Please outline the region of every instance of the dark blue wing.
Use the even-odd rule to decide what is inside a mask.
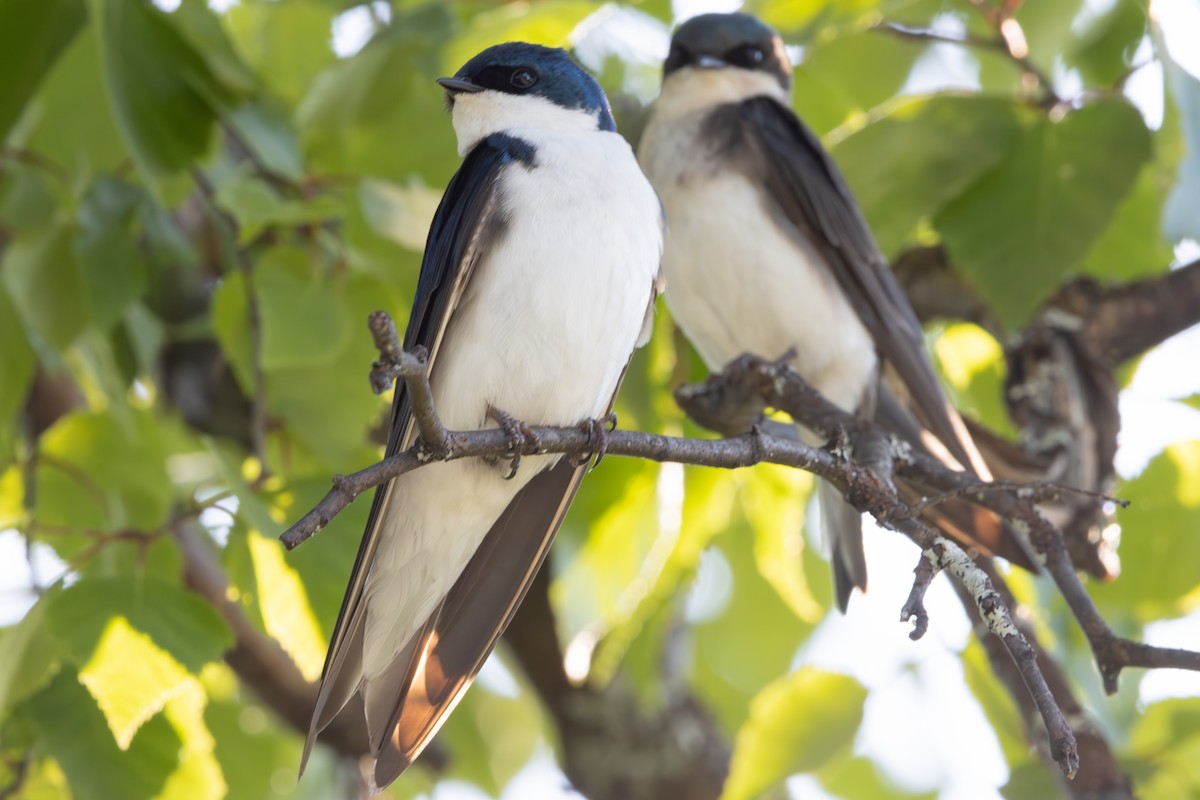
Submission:
[[[504,168],[515,163],[532,164],[534,150],[525,141],[502,135],[492,135],[473,148],[449,184],[437,210],[428,235],[417,288],[404,339],[405,349],[422,346],[429,352],[429,367],[433,367],[444,330],[480,257],[503,231],[504,219],[496,186]],[[302,772],[317,733],[327,725],[357,690],[361,676],[361,639],[364,614],[358,613],[366,577],[378,545],[379,527],[390,484],[377,486],[368,520],[330,644],[301,765]],[[412,414],[403,382],[396,383],[386,456],[395,455],[411,443]]]

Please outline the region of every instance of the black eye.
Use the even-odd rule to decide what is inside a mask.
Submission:
[[[519,89],[527,89],[536,83],[538,79],[538,75],[533,69],[526,67],[515,69],[510,78],[511,85]]]
[[[744,45],[737,48],[727,56],[727,60],[732,64],[742,67],[752,69],[756,68],[762,64],[765,59],[765,53],[763,49],[756,45]]]

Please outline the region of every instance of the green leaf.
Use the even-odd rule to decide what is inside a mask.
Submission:
[[[120,749],[127,751],[135,734],[144,723],[163,709],[168,700],[184,691],[194,679],[174,658],[157,646],[149,636],[134,629],[124,617],[118,616],[109,619],[90,659],[80,669],[78,677],[96,700]]]
[[[99,37],[95,25],[89,25],[76,38],[54,67],[31,104],[32,129],[27,145],[72,172],[89,176],[93,170],[116,168],[128,155],[118,131],[102,73],[98,66],[100,58]],[[78,119],[87,119],[87,126],[79,126]]]
[[[95,412],[81,411],[64,416],[42,435],[38,471],[37,516],[40,523],[65,528],[110,531],[126,528],[142,531],[153,531],[167,518],[174,493],[165,462],[173,450],[168,428],[151,411],[126,409],[120,418],[112,411]],[[56,536],[49,542],[59,549],[61,538]],[[60,555],[69,555],[60,549]]]
[[[45,602],[38,602],[16,625],[0,630],[0,714],[6,712],[27,697],[37,691],[51,679],[57,670],[55,663],[56,649],[52,640],[45,629]]]
[[[1015,434],[1004,400],[1004,382],[1006,367],[1003,349],[992,335],[973,324],[962,323],[945,327],[934,343],[933,352],[939,371],[951,388],[953,404],[998,433],[1011,436]]]
[[[70,229],[61,224],[28,238],[19,238],[9,244],[4,253],[2,276],[12,301],[27,331],[53,347],[65,350],[89,324],[90,310],[85,286],[79,265],[72,252]]]
[[[763,580],[755,560],[754,533],[742,514],[735,513],[724,531],[704,554],[693,592],[709,604],[718,604],[716,608],[704,608],[690,626],[694,649],[692,683],[698,694],[731,735],[744,724],[754,697],[763,687],[789,669],[798,648],[815,627],[799,618],[774,589]],[[808,583],[819,597],[831,596],[829,566],[809,547],[801,553]]]
[[[1143,166],[1131,191],[1117,209],[1111,221],[1094,243],[1081,266],[1087,272],[1105,279],[1126,281],[1165,271],[1174,259],[1173,249],[1161,232],[1162,214],[1168,191],[1173,181],[1173,171],[1158,161]],[[1161,138],[1156,144],[1161,158]]]
[[[1139,0],[1117,0],[1108,11],[1096,19],[1064,52],[1065,63],[1078,69],[1086,82],[1093,85],[1109,86],[1123,76],[1131,66],[1134,55],[1147,31],[1147,6]]]
[[[1132,613],[1144,621],[1175,615],[1193,609],[1199,600],[1194,564],[1200,563],[1200,537],[1193,535],[1200,527],[1200,441],[1173,444],[1150,462],[1141,474],[1118,488],[1117,495],[1129,501],[1130,507],[1118,510],[1117,520],[1121,527],[1120,557],[1122,564],[1122,577],[1112,583],[1089,586],[1102,610],[1123,616]]]
[[[1200,789],[1200,717],[1200,701],[1196,698],[1178,698],[1155,703],[1144,709],[1134,724],[1130,736],[1129,749],[1150,774],[1139,776],[1138,785],[1139,795],[1150,798],[1183,798],[1194,797]]]
[[[147,724],[124,753],[119,749],[92,697],[78,682],[73,671],[63,669],[48,686],[25,704],[42,748],[56,760],[69,781],[72,796],[78,800],[147,800],[160,796],[172,771],[177,767],[182,741],[164,718],[160,717]]]
[[[442,64],[447,74],[452,74],[483,49],[502,41],[523,41],[554,47],[569,47],[568,38],[577,25],[597,10],[597,5],[587,0],[544,0],[532,6],[502,4],[472,16],[468,29],[454,37],[443,58]]]
[[[276,95],[292,106],[299,102],[320,72],[335,61],[331,46],[331,21],[341,10],[322,0],[291,0],[285,3],[238,3],[225,12],[224,17],[237,50],[249,63],[261,81]]]
[[[942,95],[922,98],[902,98],[889,105],[884,115],[835,145],[831,151],[858,200],[884,253],[891,256],[910,238],[920,221],[935,215],[1004,159],[1016,141],[1020,130],[1011,100],[972,96]]]
[[[145,635],[154,646],[167,654],[191,674],[197,675],[204,666],[217,660],[234,641],[226,624],[213,608],[197,595],[162,579],[145,577],[135,580],[125,576],[119,578],[83,579],[51,599],[47,611],[47,623],[67,658],[79,666],[90,664],[103,644],[111,619],[122,617],[133,630]]]
[[[126,308],[145,290],[147,282],[147,266],[141,254],[134,230],[135,219],[147,198],[144,190],[117,179],[101,176],[93,182],[79,209],[79,231],[73,242],[73,249],[88,290],[94,325],[105,331],[123,317]]]
[[[6,0],[0,3],[0,74],[5,78],[0,84],[0,142],[5,141],[28,101],[63,50],[68,46],[85,22],[85,12],[82,0]]]
[[[1200,207],[1200,79],[1179,65],[1170,55],[1160,35],[1156,35],[1158,56],[1162,62],[1168,89],[1179,111],[1181,128],[1186,144],[1185,153],[1179,167],[1177,179],[1166,202],[1163,212],[1163,229],[1168,239],[1174,241],[1187,237],[1200,240],[1200,223],[1196,209]]]
[[[165,14],[142,0],[115,3],[91,0],[92,17],[99,26],[104,77],[118,126],[140,168],[152,179],[192,167],[207,151],[212,139],[214,122],[221,109],[233,104],[235,96],[219,82],[204,59],[167,19]]]
[[[934,800],[939,794],[935,791],[919,793],[901,790],[893,784],[874,762],[862,757],[854,757],[821,770],[818,775],[821,782],[835,797],[852,798],[862,798],[872,800]]]
[[[1139,112],[1124,102],[1107,101],[1090,104],[1055,121],[1036,118],[1024,130],[1015,148],[1002,163],[944,210],[935,221],[955,264],[979,285],[1006,325],[1017,328],[1052,289],[1079,264],[1131,189],[1140,169],[1150,155],[1150,138]]]
[[[762,465],[742,479],[742,501],[744,510],[755,531],[754,555],[759,572],[797,616],[806,623],[817,624],[827,610],[814,596],[805,576],[802,559],[805,543],[803,534],[805,505],[812,493],[816,481],[810,473],[773,465]]]
[[[259,604],[267,632],[275,639],[292,658],[306,679],[315,682],[321,675],[326,651],[325,642],[310,605],[306,591],[296,572],[286,561],[282,544],[251,530],[248,534],[248,543],[255,570],[257,586],[256,598]]]
[[[749,719],[738,732],[729,776],[721,800],[752,800],[794,773],[814,771],[850,745],[862,719],[866,689],[851,678],[810,668],[804,668],[765,687],[753,700]]]
[[[0,383],[0,464],[6,462],[11,452],[11,438],[15,432],[16,415],[24,405],[36,364],[35,355],[21,326],[20,320],[6,287],[0,284],[0,361],[4,366],[4,378]]]
[[[248,175],[243,175],[223,183],[216,192],[215,202],[232,214],[239,224],[238,238],[240,243],[244,244],[253,240],[267,227],[273,225],[295,226],[323,221],[341,216],[342,210],[340,200],[335,195],[324,194],[302,201],[282,198],[262,180]]]
[[[821,135],[842,124],[860,126],[866,121],[866,113],[890,98],[903,85],[915,62],[923,54],[921,48],[871,30],[812,43],[806,47],[803,60],[794,71],[793,107],[808,126]]]

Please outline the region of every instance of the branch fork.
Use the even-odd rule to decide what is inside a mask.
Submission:
[[[434,460],[543,453],[585,458],[605,453],[709,467],[736,468],[766,462],[807,470],[836,485],[858,510],[872,514],[880,523],[911,538],[922,550],[912,590],[901,611],[901,620],[915,622],[910,637],[917,640],[927,631],[929,619],[922,599],[938,571],[947,571],[970,597],[987,629],[1003,644],[1046,728],[1050,754],[1068,779],[1080,768],[1078,744],[1039,666],[1037,652],[1012,618],[1010,606],[985,569],[958,545],[916,517],[925,506],[961,495],[1026,530],[1089,640],[1108,691],[1114,691],[1120,671],[1126,666],[1200,668],[1200,653],[1149,646],[1117,637],[1099,614],[1075,572],[1061,534],[1040,513],[1035,502],[1070,490],[1047,484],[988,484],[970,473],[953,471],[870,422],[840,410],[810,386],[784,361],[742,356],[700,385],[677,389],[676,402],[697,422],[730,438],[692,439],[625,430],[607,430],[598,438],[594,426],[568,427],[523,426],[525,446],[515,445],[505,430],[447,431],[435,411],[424,352],[404,352],[390,316],[378,311],[369,320],[381,358],[372,366],[371,381],[377,391],[386,390],[393,380],[403,379],[420,437],[412,447],[354,474],[336,477],[328,494],[279,538],[291,550],[319,530],[359,494]],[[794,427],[763,418],[768,407],[787,412],[797,423],[843,445],[834,452],[801,443]],[[894,476],[916,479],[940,493],[910,508],[897,494]]]

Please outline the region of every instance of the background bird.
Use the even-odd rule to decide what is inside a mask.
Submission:
[[[793,349],[792,366],[830,400],[844,409],[879,418],[956,467],[969,467],[986,479],[989,472],[961,418],[947,402],[924,347],[921,328],[839,172],[815,136],[790,109],[792,71],[781,37],[757,19],[747,14],[706,14],[688,20],[676,30],[664,68],[663,87],[639,145],[639,160],[663,201],[669,226],[663,264],[668,308],[710,369],[718,369],[746,351],[772,359]],[[824,532],[831,547],[838,606],[844,611],[853,587],[867,587],[860,514],[830,484],[819,484]],[[1036,570],[1027,544],[990,514],[962,502],[942,505],[929,513],[944,530],[981,548]],[[915,498],[921,489],[905,484],[900,491]]]
[[[451,181],[431,225],[404,347],[427,347],[434,401],[446,427],[475,430],[500,420],[567,426],[606,415],[632,352],[648,335],[661,255],[661,208],[626,142],[618,134],[601,87],[562,51],[518,42],[488,48],[440,83],[446,90],[463,165]],[[554,455],[525,457],[510,477],[508,465],[472,459],[430,464],[378,488],[331,643],[305,749],[356,692],[363,696],[376,788],[391,783],[425,747],[490,654],[541,564],[584,471]],[[397,386],[387,454],[408,448],[416,437],[408,396]]]

